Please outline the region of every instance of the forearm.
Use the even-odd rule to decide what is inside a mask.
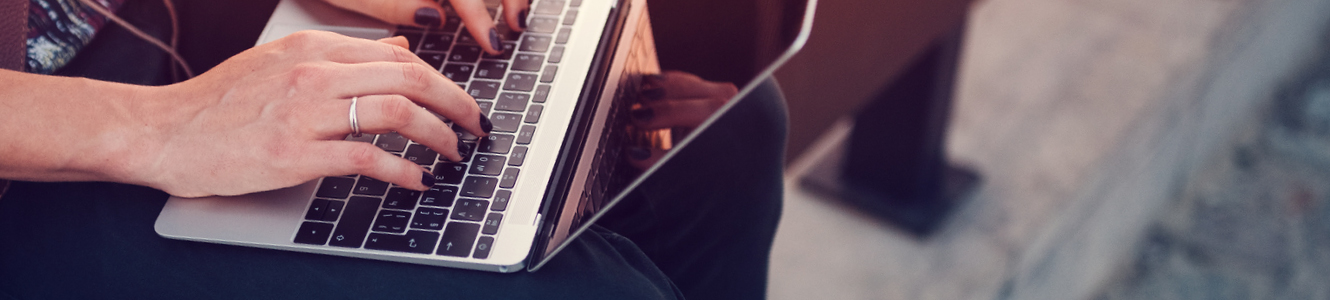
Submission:
[[[8,71],[0,71],[0,81],[5,83],[0,89],[0,133],[0,178],[37,181],[111,181],[136,183],[133,165],[142,165],[153,145],[161,145],[151,139],[162,136],[156,132],[164,115],[153,113],[155,106],[160,106],[161,101],[147,96],[153,88],[75,78],[37,75]]]

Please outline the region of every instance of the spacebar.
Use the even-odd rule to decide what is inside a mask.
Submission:
[[[332,234],[332,238],[328,245],[335,246],[357,248],[361,247],[366,235],[379,207],[381,200],[376,198],[362,197],[352,197],[344,209],[341,219]]]

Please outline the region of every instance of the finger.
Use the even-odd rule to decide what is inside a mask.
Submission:
[[[429,64],[410,51],[405,37],[396,36],[373,41],[355,38],[331,41],[320,47],[325,52],[324,57],[329,61],[348,64],[384,61],[393,62],[416,63],[429,68]]]
[[[314,171],[323,176],[335,176],[351,174],[359,174],[407,188],[420,191],[426,190],[434,183],[435,179],[425,168],[407,160],[382,150],[375,146],[367,143],[344,141],[321,141],[308,145],[308,153],[315,153],[319,155],[304,156],[299,163],[301,167]]]
[[[365,95],[402,95],[420,105],[447,118],[477,136],[484,136],[488,134],[481,122],[480,110],[475,100],[453,82],[431,67],[413,64],[382,62],[365,63],[330,66],[302,66],[313,70],[299,71],[313,74],[306,76],[313,86],[331,93],[334,98],[345,99]]]
[[[667,71],[660,74],[652,75],[647,75],[642,78],[642,88],[640,92],[643,99],[651,100],[670,99],[678,99],[716,97],[728,99],[737,94],[737,87],[731,83],[708,81],[690,73],[675,71]]]
[[[497,32],[494,28],[494,21],[490,16],[484,3],[482,0],[450,0],[450,2],[470,33],[482,47],[485,51],[493,55],[499,55],[502,51],[502,45],[501,40]]]
[[[403,36],[395,36],[391,37],[375,40],[378,42],[396,46],[409,50],[409,41]]]
[[[666,150],[649,147],[633,146],[625,149],[625,155],[628,159],[629,164],[638,170],[643,171],[653,165],[661,159],[666,152]]]
[[[725,104],[726,100],[719,98],[704,98],[700,99],[672,100],[644,103],[630,112],[633,122],[645,130],[679,127],[694,127],[699,125]]]
[[[362,132],[367,133],[379,133],[396,132],[431,149],[452,161],[460,161],[461,157],[457,148],[457,136],[444,122],[405,97],[398,95],[359,96],[356,110],[358,123]],[[335,116],[330,127],[333,131],[332,136],[344,136],[351,131],[349,126],[337,126],[337,124],[350,122],[338,120]],[[338,103],[335,107],[345,109],[350,103]]]
[[[443,8],[435,2],[427,0],[326,0],[331,4],[351,11],[358,12],[391,24],[425,27],[436,27],[441,23]]]
[[[526,0],[503,0],[504,19],[511,30],[518,32],[524,31],[527,26],[527,18],[529,11],[529,2]]]

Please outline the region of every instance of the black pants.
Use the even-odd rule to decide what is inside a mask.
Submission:
[[[0,201],[0,296],[19,298],[358,298],[422,297],[468,299],[678,299],[759,299],[765,296],[769,251],[781,208],[781,168],[787,126],[784,101],[774,81],[767,81],[651,177],[590,233],[580,237],[540,272],[505,274],[164,239],[155,234],[152,225],[168,195],[140,186],[109,183],[42,183],[16,182]],[[141,84],[169,83],[165,57],[116,27],[108,27],[62,74]],[[154,11],[150,3],[130,1],[121,14],[135,23],[134,13]],[[234,45],[220,45],[225,49],[245,49]],[[147,31],[164,34],[159,27]]]

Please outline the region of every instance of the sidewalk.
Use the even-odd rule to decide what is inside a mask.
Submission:
[[[984,176],[979,190],[940,233],[920,241],[836,203],[804,192],[788,179],[786,209],[773,253],[770,299],[1106,299],[1153,298],[1154,291],[1179,286],[1181,290],[1209,290],[1196,284],[1230,285],[1231,278],[1276,281],[1239,287],[1262,299],[1262,291],[1326,277],[1285,267],[1260,267],[1289,274],[1283,282],[1263,275],[1234,275],[1234,268],[1176,263],[1192,244],[1222,246],[1233,240],[1259,245],[1268,243],[1264,234],[1238,234],[1250,224],[1221,218],[1201,226],[1232,235],[1169,241],[1168,236],[1191,238],[1193,225],[1153,225],[1155,219],[1186,215],[1200,221],[1216,214],[1210,210],[1188,209],[1186,203],[1220,191],[1201,189],[1192,174],[1210,174],[1218,156],[1232,156],[1229,145],[1261,119],[1275,92],[1299,75],[1321,53],[1330,1],[1191,0],[1155,1],[990,0],[977,6],[970,22],[949,139],[949,155],[955,161],[975,167]],[[1287,253],[1325,248],[1326,221],[1307,212],[1295,218],[1310,225],[1272,227],[1320,238],[1284,238],[1285,250],[1230,251],[1262,262],[1269,257],[1300,257],[1325,262],[1327,254],[1315,252],[1301,256]],[[1251,159],[1259,170],[1275,169],[1272,150],[1255,147]],[[786,176],[797,178],[821,153],[815,148],[789,168]],[[1156,256],[1144,255],[1159,235],[1165,237],[1164,265],[1154,265]],[[1235,175],[1214,177],[1211,185],[1262,184]],[[828,149],[843,137],[843,129],[828,133],[818,149]],[[1310,198],[1326,197],[1325,187],[1307,187]],[[1152,284],[1153,276],[1175,276],[1174,283]],[[1325,209],[1321,202],[1307,201],[1307,209]],[[1270,173],[1289,178],[1301,178],[1303,173]],[[1209,294],[1179,298],[1208,300]],[[1308,290],[1309,295],[1324,295],[1324,290]]]

